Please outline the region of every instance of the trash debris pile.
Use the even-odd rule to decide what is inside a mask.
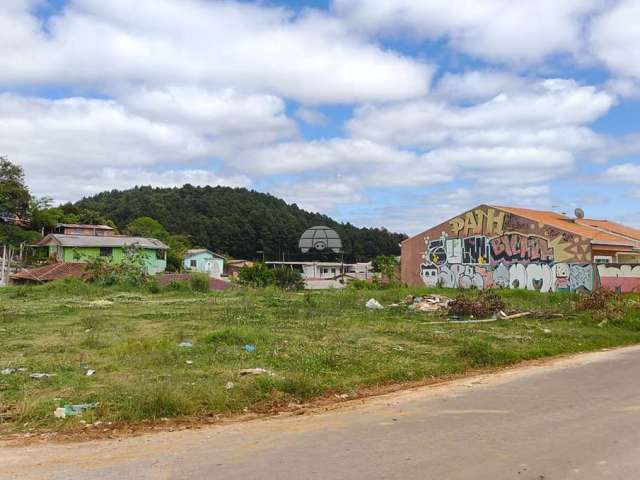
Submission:
[[[56,375],[57,374],[41,373],[32,373],[31,375],[30,373],[30,378],[41,380],[39,379],[47,379]]]
[[[448,308],[449,304],[453,301],[451,298],[445,296],[432,294],[434,295],[418,296],[409,295],[405,298],[404,302],[409,308],[417,311],[430,312],[436,312]]]
[[[505,306],[503,299],[497,294],[490,290],[482,290],[477,296],[473,297],[462,295],[453,300],[448,303],[448,310],[451,315],[462,317],[467,317],[486,318],[491,316],[500,311],[504,310]]]
[[[382,304],[375,299],[371,298],[366,302],[365,307],[368,309],[377,310],[381,310],[384,308]]]
[[[179,343],[178,346],[182,348],[191,348],[193,347],[193,343],[190,341],[183,341]]]
[[[57,418],[65,418],[71,416],[76,416],[80,415],[87,410],[96,408],[98,404],[95,402],[93,403],[75,404],[69,404],[62,407],[58,407],[54,412],[54,416]]]

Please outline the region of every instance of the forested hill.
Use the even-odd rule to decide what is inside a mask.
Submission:
[[[137,187],[131,190],[104,192],[77,202],[77,206],[97,211],[110,218],[122,229],[137,217],[148,216],[157,220],[172,234],[184,234],[189,236],[192,244],[230,255],[236,258],[252,259],[261,258],[263,250],[267,260],[281,260],[284,252],[286,260],[297,260],[313,258],[299,252],[297,245],[300,235],[310,226],[325,225],[334,228],[342,238],[345,254],[345,261],[369,260],[378,255],[399,255],[399,243],[407,236],[380,229],[358,228],[350,224],[341,224],[327,216],[303,210],[271,195],[240,188],[216,187],[197,187],[186,185],[180,188]]]

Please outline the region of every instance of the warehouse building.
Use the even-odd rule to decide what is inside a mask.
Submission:
[[[402,281],[409,285],[441,286],[451,288],[522,288],[544,292],[555,291],[591,291],[600,286],[623,292],[640,291],[640,230],[605,220],[587,219],[579,208],[574,218],[554,212],[498,206],[481,205],[402,242],[401,271]]]

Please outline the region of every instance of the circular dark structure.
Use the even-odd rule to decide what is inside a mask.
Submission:
[[[340,253],[342,249],[342,243],[338,234],[331,228],[324,226],[316,226],[305,231],[300,238],[299,243],[299,247],[304,254],[312,250],[323,251],[328,249],[333,251],[335,253]]]

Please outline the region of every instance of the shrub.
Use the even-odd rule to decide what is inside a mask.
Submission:
[[[300,273],[290,268],[284,267],[276,267],[272,272],[273,283],[278,287],[287,290],[299,290],[304,289],[305,283]]]
[[[208,292],[210,288],[209,280],[208,276],[202,273],[194,273],[190,275],[189,283],[190,287],[193,291],[202,292]]]
[[[160,285],[156,277],[150,277],[147,281],[147,289],[148,289],[150,293],[155,294],[160,293],[161,289]]]
[[[89,260],[86,265],[85,269],[87,273],[87,277],[90,282],[103,286],[121,285],[130,286],[141,286],[148,280],[145,270],[145,256],[143,250],[136,246],[132,246],[125,249],[123,259],[116,262],[113,258],[97,257]]]
[[[242,267],[239,272],[238,278],[238,282],[243,285],[260,288],[273,284],[273,271],[268,268],[264,263],[256,263],[255,265]]]

